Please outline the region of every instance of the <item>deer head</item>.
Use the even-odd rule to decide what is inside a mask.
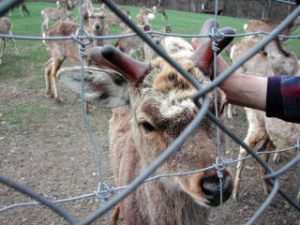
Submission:
[[[169,146],[195,117],[199,110],[193,102],[191,97],[198,91],[183,76],[161,58],[156,58],[149,65],[133,59],[111,46],[94,47],[90,53],[90,59],[101,68],[87,68],[83,78],[83,82],[86,100],[97,102],[105,106],[114,107],[127,105],[130,109],[132,120],[123,122],[130,124],[131,137],[135,148],[139,153],[143,169],[149,165]],[[205,119],[202,123],[181,147],[179,151],[170,158],[165,164],[160,167],[159,172],[166,173],[189,170],[206,167],[214,162],[216,150],[215,139],[215,128],[211,120]],[[221,202],[219,198],[220,186],[216,171],[212,169],[189,177],[178,177],[165,184],[170,189],[176,187],[182,190],[192,197],[198,203],[204,205],[217,205]],[[213,59],[213,52],[211,48],[211,39],[199,43],[195,52],[188,58],[177,53],[176,61],[203,85],[209,84],[210,80],[202,71],[208,71]],[[77,93],[80,93],[80,67],[61,69],[58,74],[58,79],[68,87]],[[232,181],[230,173],[225,168],[222,188],[225,201],[231,195]],[[220,101],[220,110],[225,102]],[[219,46],[225,47],[223,40]],[[210,30],[207,27],[203,30]],[[205,26],[210,26],[207,22]]]

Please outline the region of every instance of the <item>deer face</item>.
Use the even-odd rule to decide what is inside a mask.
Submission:
[[[87,68],[84,77],[84,87],[87,100],[93,100],[108,106],[116,106],[127,105],[131,111],[131,121],[124,121],[130,124],[131,138],[140,156],[142,167],[147,167],[173,142],[195,117],[199,110],[194,104],[191,98],[196,92],[195,88],[179,73],[161,58],[157,58],[148,65],[132,59],[111,46],[95,47],[90,53],[91,61],[105,69]],[[206,118],[202,123],[173,156],[159,169],[159,173],[168,173],[193,170],[206,167],[214,163],[216,150],[215,140],[215,126]],[[214,169],[191,176],[182,178],[178,177],[165,182],[166,188],[183,191],[189,195],[198,203],[204,205],[217,205],[221,202],[219,198],[220,190],[219,180]],[[203,68],[212,62],[211,42],[209,41],[196,49],[195,53],[189,58],[176,56],[176,61],[196,78],[201,84],[206,85],[210,82],[209,77],[204,76],[199,67]],[[58,74],[58,78],[75,92],[79,93],[80,87],[80,68],[62,69]],[[229,198],[232,187],[232,180],[229,172],[225,168],[222,188],[224,200]],[[220,109],[224,101],[219,101]],[[211,109],[213,110],[213,103]]]
[[[89,12],[89,24],[92,30],[95,35],[99,34],[102,35],[104,31],[108,30],[107,29],[107,26],[105,22],[105,13],[103,9],[99,8],[94,8],[93,10]]]
[[[274,75],[295,75],[298,71],[298,61],[296,56],[293,52],[289,52],[284,49],[281,42],[277,39],[274,40],[276,41],[272,41],[266,48],[268,61],[270,65],[272,71]]]

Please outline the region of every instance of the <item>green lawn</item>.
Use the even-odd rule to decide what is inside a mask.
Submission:
[[[20,53],[17,57],[11,44],[8,42],[8,47],[0,66],[0,79],[12,79],[31,75],[35,75],[30,85],[43,85],[44,63],[49,59],[49,54],[46,49],[46,46],[40,41],[26,41],[16,40]],[[12,13],[10,17],[13,22],[13,32],[17,35],[28,35],[37,36],[41,35],[41,27],[42,17],[40,11],[46,7],[56,7],[55,3],[37,3],[29,2],[28,6],[31,12],[31,17],[22,17],[19,10],[15,9]],[[197,13],[193,13],[181,11],[167,10],[167,13],[169,17],[169,23],[172,27],[173,32],[185,34],[197,34],[199,31],[201,26],[206,19],[214,17],[213,15],[209,15]],[[221,26],[230,26],[236,28],[238,32],[242,32],[243,24],[248,20],[221,16],[218,18]],[[160,15],[157,15],[153,25],[155,30],[160,30],[163,28],[164,22]],[[294,46],[299,46],[299,40],[294,40],[289,42],[289,48],[297,52],[298,56],[300,56],[300,48]],[[130,12],[133,18],[138,14],[138,8],[134,7],[126,7]],[[117,28],[111,29],[111,33],[115,34],[120,31]],[[78,15],[78,10],[74,10],[74,15]]]

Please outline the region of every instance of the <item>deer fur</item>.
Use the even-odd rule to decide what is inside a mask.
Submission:
[[[92,1],[90,0],[83,0],[83,2],[81,6],[80,5],[80,10],[83,21],[87,24],[84,25],[88,25],[89,17],[89,12],[93,11],[94,7]],[[104,14],[104,9],[102,8],[100,8],[103,12]]]
[[[276,22],[270,19],[261,19],[259,20],[251,20],[247,22],[244,26],[244,31],[247,32],[255,32],[259,31],[266,32],[271,32],[277,25],[278,27],[278,22]],[[288,25],[286,29],[281,33],[284,35],[289,35],[293,33],[297,28],[300,24],[300,17],[297,17],[292,23]]]
[[[59,0],[56,2],[58,9],[63,9],[61,10],[70,12],[76,7],[76,3],[77,4],[75,0]]]
[[[146,7],[141,7],[138,14],[137,13],[136,20],[136,24],[139,25],[143,26],[147,26],[151,27],[152,23],[153,19],[154,21],[155,16],[151,9],[150,9]]]
[[[166,26],[168,23],[168,16],[165,9],[164,5],[164,1],[158,0],[158,1],[157,5],[153,6],[153,13],[155,14],[157,13],[160,14],[163,18]]]
[[[111,159],[116,185],[127,185],[153,162],[180,134],[184,129],[195,117],[198,111],[191,98],[196,93],[196,89],[181,75],[172,67],[160,57],[155,58],[149,65],[135,60],[111,46],[93,48],[90,52],[90,57],[93,62],[104,69],[88,67],[84,75],[85,100],[92,100],[107,107],[113,107],[109,127],[110,149]],[[146,225],[169,224],[178,225],[187,224],[191,225],[202,224],[208,224],[208,206],[219,204],[220,186],[216,171],[212,169],[205,172],[200,172],[191,176],[167,178],[145,183],[118,205],[113,218],[116,225],[119,217],[123,216],[125,225]],[[203,168],[214,163],[216,151],[215,137],[216,138],[215,126],[209,119],[205,119],[174,155],[170,158],[158,169],[157,173],[169,173]],[[200,82],[204,85],[210,83],[209,77],[204,75],[199,68],[210,66],[212,58],[211,41],[206,39],[197,50],[186,57],[186,53],[179,49],[173,57]],[[58,80],[78,94],[80,90],[80,67],[75,67],[61,69],[58,74]],[[232,187],[230,172],[225,168],[223,182],[223,192],[224,200],[228,199]],[[185,40],[178,38],[178,42],[186,42]],[[224,104],[221,100],[218,104]],[[211,109],[215,108],[212,103]]]
[[[20,1],[12,7],[11,6],[9,14],[11,14],[12,10],[16,9],[14,8],[19,8],[20,12],[23,17],[26,16],[30,17],[28,16],[30,16],[30,11],[27,6],[25,2],[25,0],[22,0]],[[0,0],[0,2],[4,1],[5,0]]]
[[[105,10],[106,12],[106,20],[109,27],[115,26],[119,27],[124,31],[127,27],[123,21],[117,16],[113,13],[107,10]],[[120,7],[120,9],[123,13],[125,15],[130,19],[131,19],[131,17],[130,13],[126,8]],[[102,8],[105,9],[105,5],[103,4]]]
[[[61,100],[58,91],[56,79],[56,74],[66,58],[70,58],[76,61],[80,60],[79,50],[79,46],[77,42],[71,41],[47,41],[48,49],[52,57],[46,62],[45,67],[46,93],[51,97],[54,97],[57,102],[61,104]],[[105,22],[105,16],[103,10],[99,8],[94,8],[89,14],[88,26],[85,26],[85,30],[90,33],[96,36],[102,36],[107,35],[108,31],[107,26]],[[49,28],[46,32],[44,36],[69,36],[74,35],[79,27],[79,24],[71,21],[62,21]],[[101,39],[93,40],[93,45],[87,45],[86,47],[87,49],[93,46],[103,46],[107,42]]]
[[[67,11],[63,10],[61,10],[54,8],[49,8],[51,7],[47,8],[46,8],[41,11],[42,16],[43,18],[42,27],[41,29],[43,34],[49,27],[49,21],[63,21],[68,19],[70,15],[69,15]]]
[[[248,108],[245,108],[248,124],[248,130],[244,141],[251,149],[255,149],[258,151],[264,151],[276,149],[283,149],[295,145],[300,132],[300,125],[286,122],[279,119],[266,117],[264,112]],[[246,74],[250,75],[263,76],[297,75],[298,69],[298,62],[294,53],[286,51],[283,47],[281,42],[278,39],[270,43],[264,50],[257,54],[242,66],[241,71]],[[233,47],[231,56],[234,63],[237,60],[251,48],[261,40],[257,37],[248,37],[243,39]],[[244,162],[240,161],[237,166],[234,183],[233,197],[238,200],[241,175],[243,168]],[[247,151],[241,147],[238,158],[240,159],[248,155]],[[266,195],[268,192],[268,185],[263,181],[263,190]],[[269,155],[262,155],[262,158],[268,161]],[[265,173],[264,169],[260,168],[262,177]],[[274,160],[277,161],[279,156],[275,155]]]
[[[10,19],[6,17],[0,17],[0,34],[11,35],[13,35],[12,30],[13,25]],[[0,43],[2,46],[0,52],[0,65],[2,62],[2,57],[5,51],[7,39],[5,38],[1,38]],[[11,40],[14,46],[16,54],[17,56],[19,53],[17,47],[13,38],[9,39]],[[2,45],[1,43],[2,41]]]

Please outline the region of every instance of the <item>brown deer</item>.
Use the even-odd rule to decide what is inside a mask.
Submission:
[[[109,28],[114,26],[119,27],[124,31],[127,27],[123,21],[114,13],[106,9],[105,4],[102,4],[101,8],[103,8],[106,12],[106,20]],[[125,15],[130,19],[132,19],[129,11],[124,7],[122,7],[118,8],[121,10],[124,15]]]
[[[20,12],[23,17],[26,16],[30,16],[30,11],[27,6],[25,2],[25,0],[22,0],[20,1],[11,8],[10,12],[10,14],[12,10],[16,8],[19,8]],[[3,1],[3,0],[0,1],[0,2]]]
[[[92,62],[105,69],[88,68],[84,73],[83,83],[87,100],[94,100],[107,106],[113,107],[109,130],[111,159],[116,185],[127,185],[156,159],[180,134],[196,116],[198,109],[190,98],[196,93],[196,89],[179,73],[163,59],[158,57],[148,64],[137,61],[111,46],[93,48],[90,53]],[[223,186],[220,186],[216,170],[211,169],[190,176],[167,178],[145,183],[118,205],[114,218],[116,225],[119,215],[123,216],[126,225],[146,225],[169,224],[178,225],[187,224],[191,225],[202,224],[208,224],[208,206],[216,206],[220,204],[220,190],[223,190],[224,201],[228,199],[231,193],[232,183],[230,172],[224,169]],[[169,173],[192,170],[206,167],[214,163],[216,148],[215,138],[216,138],[215,126],[209,119],[205,119],[189,138],[181,145],[179,150],[158,169],[157,173]],[[203,41],[196,51],[191,53],[188,57],[180,56],[181,48],[175,57],[185,70],[189,71],[203,86],[209,83],[210,79],[202,73],[201,69],[207,70],[211,63],[213,57],[210,39]],[[80,67],[61,69],[58,74],[58,79],[64,84],[75,92],[80,94]],[[211,25],[210,21],[204,24],[205,30]]]
[[[42,27],[42,33],[44,33],[49,27],[49,21],[60,21],[67,20],[69,17],[70,16],[67,11],[63,10],[61,10],[54,8],[46,8],[41,11],[41,13],[43,18]]]
[[[9,35],[13,35],[12,31],[12,27],[13,25],[10,19],[5,17],[0,17],[0,34]],[[1,38],[0,43],[1,45],[1,40],[3,43],[0,52],[0,65],[2,62],[2,57],[5,51],[6,46],[7,38]],[[16,54],[18,55],[19,53],[16,45],[14,39],[11,38],[10,40],[11,40],[14,46]]]
[[[66,11],[71,12],[76,6],[77,5],[77,1],[73,0],[58,0],[56,3],[58,8]]]
[[[92,1],[90,0],[83,0],[83,2],[81,6],[80,7],[81,15],[83,20],[86,24],[87,26],[89,19],[89,12],[93,11],[94,7]],[[102,8],[100,8],[103,13],[104,13],[104,9]]]
[[[151,27],[152,23],[153,19],[154,21],[155,16],[151,9],[150,9],[146,7],[141,7],[138,14],[137,13],[136,20],[136,24],[143,26],[147,26]]]
[[[54,98],[58,103],[62,103],[57,88],[56,76],[57,72],[67,57],[76,61],[80,60],[79,50],[78,52],[79,47],[78,43],[71,40],[67,41],[47,41],[48,50],[50,51],[51,57],[45,65],[45,70],[46,90],[47,94]],[[105,22],[105,15],[102,9],[98,8],[94,8],[89,14],[88,26],[85,27],[86,31],[96,36],[103,36],[107,34],[107,26]],[[71,21],[62,21],[49,28],[46,32],[44,36],[69,36],[74,35],[79,27],[79,24]],[[98,39],[93,41],[93,46],[102,46],[107,42],[102,39]],[[91,45],[87,45],[87,49],[91,47]]]
[[[249,147],[258,151],[277,149],[285,149],[283,148],[294,146],[300,133],[300,125],[286,122],[279,119],[271,118],[266,117],[264,112],[248,108],[245,108],[248,124],[248,130],[244,141]],[[270,43],[267,47],[244,64],[241,69],[242,72],[249,75],[266,76],[292,75],[296,75],[298,71],[298,62],[294,53],[288,52],[282,47],[282,43],[277,39]],[[233,47],[231,56],[234,63],[237,60],[251,48],[258,43],[261,39],[257,37],[248,37],[243,39]],[[237,166],[234,183],[233,197],[238,200],[241,174],[243,169],[244,162],[240,161]],[[241,147],[238,158],[240,159],[248,155],[247,151]],[[265,181],[263,183],[263,190],[266,195],[268,192],[268,187]],[[262,158],[268,161],[269,155],[262,155]],[[260,167],[262,177],[265,173],[264,170]],[[278,155],[275,155],[274,160],[278,161]]]
[[[249,20],[243,27],[245,32],[260,32],[258,31],[267,32],[271,32],[278,24],[278,22],[276,22],[270,19],[261,19],[257,20]],[[300,24],[300,17],[297,17],[293,22],[288,25],[286,29],[281,33],[284,35],[289,35],[293,33],[297,28]]]
[[[158,5],[153,6],[153,13],[156,14],[156,13],[160,14],[163,18],[165,22],[165,25],[167,25],[168,21],[168,16],[165,10],[165,8],[163,4],[164,4],[164,0],[159,0],[157,4]]]

